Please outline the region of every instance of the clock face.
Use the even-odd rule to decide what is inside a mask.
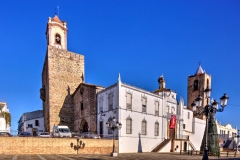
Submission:
[[[56,48],[61,49],[61,46],[60,45],[56,45]]]

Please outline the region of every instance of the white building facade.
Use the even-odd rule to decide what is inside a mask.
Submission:
[[[217,131],[219,136],[220,142],[220,147],[225,148],[232,149],[236,148],[237,144],[238,140],[237,142],[237,138],[236,136],[238,135],[237,130],[238,132],[237,128],[233,128],[231,125],[231,124],[222,125],[220,122],[216,121],[217,127]]]
[[[122,128],[114,133],[119,141],[119,153],[136,152],[150,152],[157,146],[170,137],[173,136],[177,138],[181,138],[182,134],[182,125],[178,115],[177,114],[177,107],[176,92],[170,90],[165,88],[165,82],[161,82],[159,89],[153,93],[121,82],[120,75],[117,83],[99,92],[97,98],[98,113],[102,112],[98,116],[98,120],[97,124],[98,128],[98,132],[103,138],[112,137],[112,133],[105,125],[108,120],[114,117],[118,120],[117,121],[122,123]],[[171,116],[172,115],[176,116],[177,120],[176,126],[174,130],[169,129],[169,125]],[[160,150],[163,152],[172,150],[167,146]]]
[[[188,141],[186,141],[183,143],[182,150],[200,150],[201,142],[202,144],[202,139],[204,135],[206,123],[206,121],[198,118],[195,118],[193,114],[192,110],[187,109],[187,106],[184,105],[184,103],[183,99],[180,99],[179,106],[180,116],[182,120],[183,128],[183,135],[187,135],[188,137]]]
[[[115,136],[118,141],[119,153],[150,152],[177,152],[191,150],[200,150],[201,145],[205,130],[206,124],[206,120],[195,118],[192,110],[188,109],[184,104],[184,101],[181,97],[178,103],[176,99],[176,92],[165,88],[165,82],[162,76],[159,79],[159,89],[153,92],[151,92],[123,83],[119,75],[118,82],[104,89],[97,94],[97,106],[98,110],[97,125],[97,132],[104,138],[112,138],[114,133],[106,127],[106,122],[115,117],[117,121],[122,124],[122,129],[114,131]],[[219,138],[224,142],[222,146],[226,143],[230,143],[228,148],[234,148],[234,144],[236,147],[236,138],[234,138],[237,134],[237,129],[232,128],[231,125],[223,126],[217,123]],[[172,116],[176,117],[175,127],[171,128]],[[158,150],[154,150],[164,143],[166,144]]]
[[[23,132],[29,132],[32,136],[36,136],[39,132],[44,132],[44,121],[43,112],[42,110],[38,110],[36,111],[23,113],[21,117],[18,122],[18,133]]]
[[[10,124],[11,118],[10,114],[9,109],[6,102],[0,102],[0,132],[9,132],[10,134],[10,126],[11,128]]]

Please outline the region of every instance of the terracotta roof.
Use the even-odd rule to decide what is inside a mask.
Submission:
[[[205,73],[200,64],[199,66],[195,74],[195,75],[199,75]]]
[[[53,19],[53,20],[57,22],[61,22],[57,15],[55,15]]]

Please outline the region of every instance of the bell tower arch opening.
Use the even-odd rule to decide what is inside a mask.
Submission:
[[[49,18],[46,31],[47,44],[51,46],[53,46],[59,49],[62,49],[67,50],[67,23],[65,21],[61,21],[57,15],[55,15],[54,18]]]

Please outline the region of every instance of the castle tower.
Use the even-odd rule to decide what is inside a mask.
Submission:
[[[188,109],[192,110],[192,105],[191,107],[192,102],[198,97],[199,94],[203,99],[202,104],[202,107],[205,107],[207,104],[207,99],[204,94],[204,90],[208,87],[211,88],[211,76],[206,73],[202,68],[200,64],[199,64],[198,68],[195,74],[188,77],[188,86],[187,91],[188,96],[187,101],[187,105]],[[196,116],[201,119],[205,119],[204,116]]]
[[[62,21],[55,14],[55,18],[49,18],[46,31],[47,45],[47,50],[42,72],[42,87],[40,90],[40,96],[43,102],[44,121],[45,131],[51,132],[54,125],[67,125],[72,131],[74,122],[73,115],[72,94],[78,86],[78,85],[84,81],[84,56],[82,55],[67,51],[67,26],[66,22]]]

